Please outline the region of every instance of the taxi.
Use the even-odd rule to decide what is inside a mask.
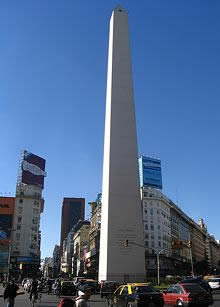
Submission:
[[[148,283],[128,283],[118,287],[113,294],[107,297],[106,302],[108,307],[145,307],[143,306],[152,307],[163,307],[164,303],[163,294],[158,292]]]

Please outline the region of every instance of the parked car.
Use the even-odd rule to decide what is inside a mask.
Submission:
[[[195,283],[199,285],[203,288],[208,292],[210,292],[208,293],[212,292],[212,289],[208,283],[209,282],[207,282],[201,278],[197,277],[198,278],[189,278],[179,281],[179,284],[186,283]]]
[[[123,285],[119,286],[113,294],[108,296],[106,300],[107,304],[108,307],[139,307],[143,306],[158,307],[163,307],[164,303],[163,294],[157,291],[150,285],[146,283],[130,283]]]
[[[207,292],[206,290],[199,285],[195,283],[181,283],[174,285],[170,286],[167,290],[163,292],[164,303],[170,306],[180,306],[178,307],[184,306],[191,307],[189,306],[207,307],[212,304],[213,304],[213,301],[212,294]]]
[[[61,281],[61,295],[76,295],[76,286],[75,286],[73,281]]]
[[[220,278],[213,278],[209,280],[208,279],[208,283],[210,287],[214,290],[215,289],[220,289]]]
[[[100,290],[100,294],[101,298],[106,297],[111,294],[113,294],[116,289],[118,288],[119,284],[117,281],[101,281]]]

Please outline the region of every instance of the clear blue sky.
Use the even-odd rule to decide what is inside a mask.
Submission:
[[[42,257],[50,256],[54,246],[60,239],[61,204],[63,197],[86,197],[86,203],[95,200],[97,192],[101,192],[107,63],[109,23],[111,11],[119,2],[114,0],[102,1],[44,0],[40,1],[28,0],[3,0],[0,4],[0,120],[0,192],[15,193],[15,189],[20,151],[26,149],[45,158],[48,175],[45,182],[45,210],[42,217],[41,227],[42,233]],[[219,139],[220,125],[219,117],[220,111],[220,20],[219,16],[220,0],[168,1],[161,0],[129,1],[121,0],[120,4],[128,11],[130,28],[139,153],[158,157],[162,159],[163,182],[163,192],[176,201],[185,212],[196,220],[203,217],[210,233],[220,239],[219,219],[220,147]]]

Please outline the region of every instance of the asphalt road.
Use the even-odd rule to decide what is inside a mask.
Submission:
[[[43,293],[42,300],[42,302],[36,304],[36,307],[57,307],[60,299],[56,298],[56,296],[52,294],[50,295]],[[25,294],[17,296],[15,302],[15,307],[31,307],[31,304],[28,298],[29,297],[27,293],[25,293]],[[89,301],[89,303],[90,307],[105,307],[105,300],[101,299],[99,295],[92,295]],[[213,295],[214,301],[214,305],[213,303],[212,307],[220,307],[220,289],[219,291],[215,291]],[[5,307],[7,306],[6,302],[4,302],[3,298],[0,298],[0,305],[1,307]],[[0,288],[0,294],[4,293],[3,292],[2,286]]]

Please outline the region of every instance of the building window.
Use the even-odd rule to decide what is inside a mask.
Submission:
[[[24,195],[24,191],[20,191],[20,195]]]
[[[39,207],[39,201],[36,201],[35,199],[34,204],[35,206]]]
[[[151,247],[154,247],[154,241],[151,241]]]
[[[39,212],[39,210],[34,208],[33,211],[34,214],[38,214]]]
[[[161,247],[161,243],[162,242],[158,241],[158,247]]]
[[[17,230],[20,230],[21,229],[21,225],[17,225]]]
[[[145,230],[148,230],[148,224],[145,224]]]
[[[149,245],[148,241],[145,241],[145,247],[148,247]]]
[[[32,241],[37,241],[37,236],[36,235],[32,235]]]
[[[150,226],[151,230],[154,230],[154,225],[150,225],[151,227]]]
[[[148,233],[145,233],[145,239],[148,239],[149,237]]]
[[[160,214],[160,210],[158,208],[157,210],[157,214]]]
[[[18,213],[21,214],[23,210],[23,208],[22,207],[18,207]]]
[[[19,240],[20,238],[20,233],[16,233],[16,240]]]
[[[158,225],[158,230],[160,230],[160,225]]]
[[[153,215],[153,209],[150,209],[150,215]]]
[[[22,219],[22,216],[18,216],[17,219],[18,223],[21,223]]]
[[[151,235],[151,239],[154,239],[154,235],[152,233]]]
[[[38,227],[36,226],[32,226],[32,231],[37,231],[38,229]]]
[[[147,209],[144,210],[145,214],[149,213],[147,211]]]
[[[32,221],[33,224],[38,224],[38,219],[37,218],[33,218]]]
[[[19,203],[23,203],[23,199],[19,199]]]

